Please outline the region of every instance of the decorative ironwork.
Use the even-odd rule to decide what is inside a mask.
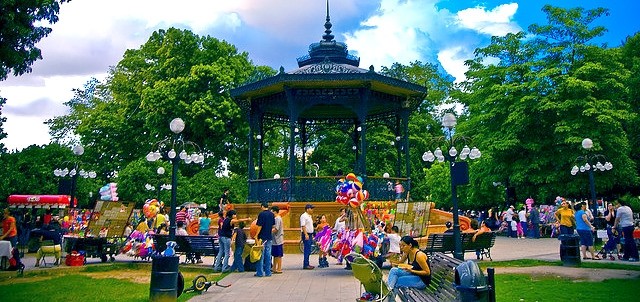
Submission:
[[[338,64],[325,60],[324,62],[316,64],[304,66],[289,73],[292,74],[336,74],[359,73],[364,73],[368,72],[367,70],[344,64]]]
[[[290,178],[284,178],[249,180],[249,195],[248,202],[270,202],[291,201],[290,196],[295,196],[297,201],[322,201],[331,202],[335,201],[337,180],[342,177],[319,176],[321,177],[301,177],[295,177],[296,184],[294,191],[290,191]],[[395,181],[400,181],[404,187],[410,187],[410,180],[406,178],[400,178],[368,177],[363,188],[369,191],[371,201],[385,201],[394,200],[394,187]]]

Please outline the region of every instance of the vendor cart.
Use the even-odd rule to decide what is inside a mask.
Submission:
[[[126,240],[123,236],[125,226],[129,220],[134,208],[134,203],[129,203],[106,201],[98,201],[92,214],[84,237],[64,236],[64,250],[68,255],[75,251],[84,255],[85,262],[88,257],[96,258],[100,258],[102,262],[115,261],[115,257],[119,252]]]

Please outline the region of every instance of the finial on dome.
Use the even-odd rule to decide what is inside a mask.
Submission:
[[[329,0],[327,0],[326,5],[326,21],[324,26],[325,28],[325,33],[323,36],[324,41],[326,42],[330,42],[334,39],[334,35],[330,34],[332,33],[331,29],[332,25],[330,21],[329,8]]]

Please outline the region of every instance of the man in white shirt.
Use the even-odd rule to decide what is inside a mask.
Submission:
[[[512,226],[513,216],[515,215],[514,210],[514,206],[510,206],[508,210],[506,211],[504,215],[504,219],[509,227],[508,232],[509,230],[509,237],[516,237],[516,232],[512,230]]]
[[[309,270],[314,269],[314,266],[311,266],[309,262],[309,257],[311,253],[311,249],[314,229],[313,224],[313,220],[312,216],[314,207],[312,204],[306,204],[305,208],[305,212],[300,216],[301,236],[304,245],[303,260],[303,269]]]

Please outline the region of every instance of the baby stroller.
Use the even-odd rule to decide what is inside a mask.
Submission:
[[[359,254],[351,253],[347,257],[350,262],[354,277],[359,280],[362,286],[365,290],[365,292],[361,293],[361,297],[355,300],[359,302],[366,301],[375,301],[380,302],[385,300],[390,292],[383,278],[382,272],[379,266],[375,263]]]
[[[611,227],[607,227],[607,231],[608,239],[597,254],[603,259],[607,259],[611,260],[615,260],[614,253],[618,259],[622,259],[622,255],[620,255],[618,250],[617,245],[621,243],[620,240],[620,236],[618,232],[614,232]]]

